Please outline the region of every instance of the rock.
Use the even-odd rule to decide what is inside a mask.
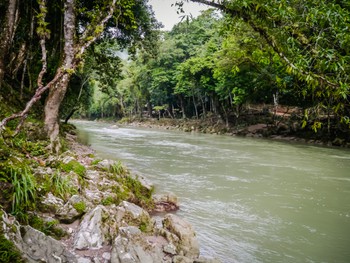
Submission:
[[[99,171],[93,170],[87,170],[86,173],[85,177],[87,178],[85,179],[92,180],[98,180],[99,178]]]
[[[3,220],[2,225],[5,236],[11,241],[12,241],[19,250],[26,261],[31,263],[38,262],[56,263],[59,262],[66,263],[77,262],[77,259],[75,255],[68,251],[66,247],[60,242],[29,226],[20,226],[16,220],[10,221],[5,212],[1,212],[3,213],[2,220]]]
[[[68,156],[69,152],[65,152],[64,154],[66,155],[62,158],[62,163],[67,164],[71,162],[71,161],[75,161],[77,160],[73,157],[69,155]]]
[[[153,198],[155,206],[153,210],[155,212],[164,212],[175,211],[179,209],[178,198],[172,193],[167,193],[169,194],[161,195],[154,195]]]
[[[114,239],[111,255],[111,263],[149,263],[168,262],[164,260],[165,256],[159,247],[155,246],[151,246],[151,244],[147,242],[143,236],[141,231],[137,227],[131,226],[126,227],[121,227],[119,230],[119,235]]]
[[[90,260],[92,259],[81,257],[79,259],[78,257],[77,263],[94,263]]]
[[[68,224],[73,222],[84,214],[85,210],[86,209],[76,209],[77,205],[81,206],[85,204],[87,202],[81,196],[77,195],[73,195],[64,206],[58,209],[56,213],[56,217],[62,222]]]
[[[114,161],[106,159],[103,160],[99,162],[98,161],[97,167],[103,170],[109,171],[111,168],[115,163]]]
[[[332,145],[335,146],[342,146],[344,144],[345,140],[343,139],[341,139],[337,137],[338,138],[336,138],[332,141]]]
[[[188,222],[173,214],[167,214],[163,221],[163,225],[164,229],[168,230],[171,234],[167,236],[168,241],[172,243],[176,246],[177,250],[177,254],[193,259],[198,258],[199,254],[199,244],[194,231],[192,227]]]
[[[193,259],[188,258],[188,257],[178,255],[173,257],[173,261],[171,262],[176,263],[193,263]]]
[[[173,255],[176,255],[176,249],[175,245],[171,244],[173,243],[169,243],[163,247],[163,251],[166,253]]]
[[[121,225],[131,225],[139,227],[145,232],[149,232],[153,230],[155,223],[153,219],[152,219],[147,211],[136,205],[132,203],[126,201],[122,201],[120,205],[117,208],[117,222],[120,222]]]
[[[84,216],[82,221],[76,234],[74,240],[74,248],[79,250],[84,249],[88,249],[92,248],[96,249],[101,248],[106,241],[105,234],[103,228],[102,221],[103,217],[109,216],[102,206],[98,206],[92,210]]]
[[[46,197],[41,201],[41,203],[43,206],[45,211],[47,211],[55,213],[60,209],[62,209],[64,205],[64,201],[62,199],[55,196],[50,192],[51,193],[48,193]]]

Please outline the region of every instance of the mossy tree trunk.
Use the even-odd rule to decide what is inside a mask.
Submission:
[[[46,101],[44,110],[45,114],[45,129],[50,139],[51,145],[51,150],[56,153],[60,150],[61,146],[59,140],[59,108],[61,104],[66,93],[71,76],[71,74],[75,67],[75,59],[76,52],[74,46],[75,24],[74,0],[66,0],[64,8],[64,41],[65,39],[64,48],[64,58],[62,66],[66,72],[64,74],[58,83],[54,87],[50,89],[49,94]]]

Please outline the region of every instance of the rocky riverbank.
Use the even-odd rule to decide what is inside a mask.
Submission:
[[[199,119],[171,119],[163,118],[159,119],[151,118],[132,118],[120,121],[121,124],[138,127],[155,128],[177,130],[188,132],[196,132],[219,135],[236,136],[259,138],[265,138],[277,140],[296,142],[306,143],[327,146],[333,146],[350,148],[350,143],[346,139],[337,137],[333,139],[324,138],[314,132],[303,129],[293,122],[280,122],[275,125],[268,124],[265,122],[258,122],[253,124],[245,123],[238,125],[226,125],[222,120],[215,118]]]
[[[79,144],[74,133],[66,133],[67,150],[58,156],[45,155],[33,156],[33,152],[27,153],[26,158],[31,159],[33,177],[36,183],[37,195],[32,206],[20,217],[18,210],[15,217],[8,213],[11,209],[2,202],[3,208],[1,212],[1,236],[12,242],[14,246],[11,251],[18,250],[20,255],[24,262],[71,262],[83,263],[96,262],[102,263],[157,262],[181,263],[194,262],[201,263],[220,262],[215,259],[200,257],[199,246],[195,232],[190,224],[185,220],[170,212],[178,209],[179,205],[175,196],[171,194],[161,195],[153,195],[154,187],[141,176],[132,174],[119,162],[96,159],[91,149],[84,145]],[[151,215],[156,212],[162,214],[162,219],[156,221]],[[13,262],[4,257],[2,262]]]

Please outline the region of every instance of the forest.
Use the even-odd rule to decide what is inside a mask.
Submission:
[[[300,129],[312,131],[327,139],[349,139],[349,71],[350,63],[349,3],[345,1],[256,1],[252,0],[224,1],[193,0],[211,7],[196,18],[180,13],[186,1],[176,1],[171,8],[176,8],[183,19],[170,32],[160,31],[161,25],[155,18],[150,4],[146,1],[60,1],[53,3],[42,1],[27,1],[23,3],[13,0],[1,3],[1,19],[0,78],[2,101],[10,101],[7,109],[2,109],[0,126],[2,130],[11,122],[17,122],[17,133],[28,115],[35,114],[44,120],[44,129],[51,141],[53,148],[59,148],[58,141],[59,119],[68,120],[71,116],[95,119],[102,118],[120,119],[124,117],[137,116],[200,119],[216,116],[228,125],[235,125],[246,122],[250,114],[277,114],[280,106],[282,114],[293,117],[292,124]]]

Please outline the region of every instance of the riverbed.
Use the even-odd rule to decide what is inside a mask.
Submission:
[[[201,255],[216,257],[226,263],[283,262],[350,262],[350,151],[346,149],[330,148],[260,139],[236,137],[130,127],[119,127],[105,123],[80,121],[73,122],[78,127],[80,139],[86,143],[90,144],[100,158],[120,160],[133,171],[146,177],[155,185],[157,193],[172,192],[180,197],[180,210],[176,213],[191,222],[197,233],[201,248]]]

